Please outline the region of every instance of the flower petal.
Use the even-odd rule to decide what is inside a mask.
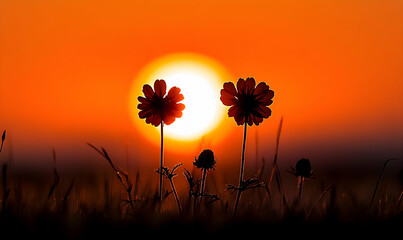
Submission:
[[[231,82],[226,82],[225,84],[224,82],[223,88],[225,91],[234,96],[236,96],[238,93],[233,83]]]
[[[230,108],[228,111],[228,116],[230,117],[234,117],[237,113],[239,111],[239,107],[235,105],[231,107]]]
[[[185,108],[185,105],[181,103],[178,103],[177,105],[182,112]]]
[[[143,110],[138,113],[138,114],[141,119],[150,117],[153,113],[154,115],[154,111],[151,109],[146,109],[148,110]]]
[[[160,80],[156,80],[154,83],[154,88],[155,92],[159,98],[163,98],[166,93],[166,82],[162,79]]]
[[[182,111],[185,109],[185,105],[182,103],[178,103],[176,104],[175,105],[175,110]]]
[[[258,95],[265,94],[268,90],[269,92],[269,86],[264,82],[260,82],[256,87],[254,93],[254,95],[260,96]]]
[[[150,100],[147,98],[140,96],[139,95],[138,100],[139,102],[144,103],[150,103]]]
[[[260,106],[260,107],[256,109],[261,115],[263,118],[267,118],[270,117],[272,112],[270,108],[265,106]]]
[[[152,115],[146,119],[147,124],[148,123],[152,123],[151,124],[157,127],[158,126],[161,124],[161,118],[158,114],[154,114]]]
[[[173,87],[169,90],[167,95],[166,98],[169,101],[178,102],[183,100],[184,98],[185,97],[181,94],[180,93],[181,89],[177,87],[173,86],[175,87]]]
[[[151,109],[151,104],[147,103],[141,103],[137,105],[137,108],[141,110],[147,110]]]
[[[181,111],[174,111],[173,110],[172,115],[177,118],[181,118],[183,116],[183,112]]]
[[[254,125],[253,124],[253,116],[251,115],[249,115],[245,117],[245,122],[250,126]]]
[[[267,106],[272,104],[273,103],[272,99],[274,96],[274,92],[271,90],[269,90],[266,94],[260,97],[260,99],[258,99],[261,104],[262,105],[263,105]]]
[[[237,83],[237,89],[239,94],[246,94],[246,82],[243,78],[239,78],[238,82]]]
[[[243,125],[245,122],[245,118],[244,114],[240,111],[236,111],[234,117],[234,118],[237,123],[237,125]]]
[[[146,98],[150,98],[151,100],[152,96],[153,98],[154,92],[151,86],[147,84],[146,83],[143,87],[143,92]]]
[[[171,104],[166,110],[164,117],[169,115],[171,116],[175,116],[173,117],[178,118],[182,117],[183,113],[181,112],[185,109],[185,105],[182,103],[174,103],[176,104]]]
[[[224,105],[229,106],[231,106],[237,103],[237,99],[235,98],[233,94],[225,89],[221,89],[220,94],[221,92],[221,96],[220,99]]]
[[[253,117],[253,121],[256,126],[260,125],[259,124],[263,122],[263,118],[258,117],[254,116]]]
[[[172,124],[175,120],[175,116],[169,114],[165,116],[163,122],[164,120],[164,124],[168,125]]]
[[[255,108],[257,109],[252,109],[251,112],[252,115],[257,117],[262,118],[264,117],[262,113],[260,113],[258,109],[260,108]]]
[[[246,84],[245,93],[248,94],[253,94],[256,84],[255,79],[253,78],[247,78],[246,80]]]

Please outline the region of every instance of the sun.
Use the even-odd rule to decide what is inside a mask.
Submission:
[[[182,117],[177,119],[170,125],[164,126],[164,135],[168,138],[174,139],[180,141],[193,141],[201,138],[217,127],[224,117],[226,112],[224,107],[220,101],[220,91],[223,82],[231,80],[227,71],[217,62],[207,57],[198,54],[188,53],[180,53],[162,57],[148,64],[140,73],[135,80],[131,95],[131,106],[132,116],[137,122],[138,116],[137,102],[137,97],[141,95],[142,85],[150,83],[151,87],[156,79],[164,79],[167,84],[167,89],[175,86],[180,88],[184,98],[183,102],[185,106]],[[144,120],[140,124],[136,124],[145,135],[150,136],[149,132],[145,131]],[[159,131],[159,128],[154,127],[155,131]]]
[[[178,86],[185,97],[185,99],[181,102],[185,104],[185,109],[183,112],[183,116],[170,125],[165,127],[165,131],[166,135],[174,138],[185,139],[189,139],[198,138],[216,126],[222,116],[218,102],[219,97],[217,93],[217,88],[219,88],[217,77],[212,71],[199,63],[198,64],[186,62],[174,62],[161,67],[156,75],[160,75],[162,79],[166,80],[168,89],[174,86]]]

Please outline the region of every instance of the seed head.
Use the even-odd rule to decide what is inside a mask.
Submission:
[[[213,169],[216,167],[214,166],[216,162],[213,151],[209,149],[206,149],[202,151],[197,159],[195,157],[195,162],[192,163],[198,168],[207,169],[205,170]]]
[[[305,178],[310,178],[313,174],[311,168],[311,164],[309,159],[304,159],[304,158],[300,160],[299,160],[296,164],[294,172],[295,176],[301,176]]]

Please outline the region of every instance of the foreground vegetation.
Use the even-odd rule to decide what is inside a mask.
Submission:
[[[317,178],[305,181],[300,199],[299,179],[283,170],[283,186],[285,194],[285,201],[274,180],[269,193],[267,184],[270,174],[269,168],[261,177],[261,184],[257,187],[245,190],[240,201],[236,215],[233,212],[236,195],[217,171],[209,173],[202,202],[196,192],[203,174],[196,168],[188,169],[180,165],[175,171],[177,175],[173,178],[180,206],[178,211],[178,203],[169,184],[169,179],[165,179],[166,187],[162,201],[159,197],[156,175],[144,176],[136,171],[133,175],[116,174],[112,171],[91,171],[70,175],[63,175],[55,168],[53,175],[30,176],[27,174],[19,175],[3,169],[2,200],[0,220],[0,229],[2,233],[10,232],[16,235],[36,234],[43,236],[66,238],[149,233],[158,236],[194,236],[188,234],[207,235],[211,233],[236,236],[241,233],[252,235],[282,233],[289,235],[318,235],[322,233],[336,235],[349,232],[363,235],[396,233],[403,227],[403,208],[401,204],[401,186],[394,176],[384,176],[375,195],[375,200],[370,209],[370,201],[377,178],[377,174],[340,175],[329,177],[318,174]],[[191,188],[188,181],[190,177],[197,183]]]
[[[215,169],[215,159],[211,159],[213,151],[203,151],[191,166],[185,166],[181,164],[156,170],[154,174],[146,174],[135,171],[131,174],[117,167],[105,149],[89,144],[104,167],[99,169],[95,167],[63,175],[56,166],[56,154],[53,150],[54,165],[52,171],[35,173],[10,170],[7,163],[2,163],[1,180],[0,233],[19,237],[80,238],[141,236],[146,233],[156,237],[181,237],[185,238],[215,235],[231,236],[238,237],[242,234],[248,236],[273,236],[279,234],[289,237],[342,237],[355,235],[360,236],[395,236],[403,228],[403,171],[397,171],[396,164],[390,170],[386,167],[397,159],[388,159],[375,171],[366,169],[312,170],[309,159],[302,159],[296,162],[295,166],[281,171],[276,163],[269,166],[264,160],[257,172],[246,172],[245,176],[251,176],[240,183],[240,187],[228,184],[236,179],[225,179],[221,169]],[[164,192],[160,196],[156,173],[164,177]],[[2,136],[2,149],[5,137],[5,131]],[[244,192],[239,199],[239,191]]]

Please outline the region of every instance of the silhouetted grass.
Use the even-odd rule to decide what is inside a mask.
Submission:
[[[232,210],[234,196],[225,191],[218,193],[220,199],[207,205],[207,201],[196,201],[198,205],[204,204],[200,211],[195,211],[187,203],[193,201],[188,188],[178,189],[177,195],[182,207],[179,214],[176,202],[172,192],[167,191],[161,204],[157,188],[153,189],[147,178],[137,184],[137,192],[134,196],[133,209],[124,207],[124,201],[128,200],[125,194],[126,190],[120,187],[121,183],[108,178],[103,183],[101,174],[90,181],[97,184],[88,186],[87,180],[75,180],[73,185],[71,180],[61,178],[57,189],[63,191],[54,191],[52,197],[62,200],[55,203],[59,205],[53,208],[47,200],[49,187],[40,192],[41,187],[47,182],[48,186],[52,185],[52,175],[47,180],[34,182],[30,180],[22,181],[18,186],[18,180],[10,178],[7,184],[10,192],[5,211],[1,217],[1,230],[6,232],[5,226],[10,225],[23,231],[34,231],[39,232],[52,230],[61,233],[83,236],[94,234],[98,235],[106,231],[114,235],[119,235],[123,232],[132,232],[132,234],[149,233],[160,235],[165,231],[182,233],[189,230],[201,235],[211,232],[236,235],[234,231],[252,234],[263,233],[270,230],[272,234],[280,232],[290,228],[294,231],[299,228],[310,229],[315,233],[325,228],[334,231],[337,225],[340,230],[354,228],[369,230],[374,226],[378,228],[386,228],[392,226],[402,226],[403,215],[402,209],[398,208],[399,194],[388,196],[387,204],[381,204],[375,200],[372,207],[380,210],[372,213],[368,213],[368,200],[372,194],[367,194],[363,201],[358,200],[361,189],[351,189],[353,195],[349,196],[343,186],[349,182],[330,183],[321,187],[326,182],[319,183],[318,178],[305,184],[304,204],[302,210],[291,207],[289,211],[283,211],[281,205],[282,200],[281,193],[272,191],[274,208],[269,205],[267,192],[263,187],[244,192],[243,199],[240,203],[237,216],[233,217]],[[284,185],[284,189],[291,193],[296,188],[295,184]],[[22,194],[21,202],[17,199],[19,190]],[[184,176],[178,175],[178,180],[183,180]],[[385,197],[381,197],[377,200],[387,201]],[[222,181],[218,185],[225,186]],[[106,181],[108,186],[103,186]]]
[[[344,234],[366,236],[373,236],[378,233],[383,237],[394,234],[403,227],[402,186],[397,175],[395,180],[389,176],[380,183],[380,177],[387,172],[386,162],[378,175],[374,172],[351,172],[347,169],[342,170],[337,174],[332,174],[319,170],[315,171],[316,179],[304,179],[304,191],[302,195],[295,183],[295,176],[284,174],[281,179],[281,187],[269,188],[269,178],[275,178],[275,171],[284,172],[276,163],[269,168],[263,162],[256,173],[250,172],[244,173],[255,177],[245,179],[244,191],[235,216],[232,207],[237,200],[230,188],[226,189],[229,180],[222,177],[225,170],[218,168],[210,174],[202,191],[202,178],[196,176],[204,171],[188,170],[176,164],[170,171],[167,167],[161,173],[170,184],[172,189],[164,192],[160,201],[157,179],[137,171],[132,176],[117,167],[105,149],[88,144],[108,162],[100,161],[100,166],[108,166],[107,170],[87,169],[81,173],[68,174],[59,172],[56,167],[56,154],[53,150],[53,166],[49,166],[49,171],[53,170],[53,174],[32,175],[10,171],[5,164],[2,169],[2,191],[0,223],[0,232],[5,235],[11,233],[17,238],[25,235],[64,238],[86,238],[131,236],[135,237],[144,234],[155,237],[184,237],[189,238],[207,236],[211,234],[236,237],[246,233],[249,237],[273,236],[280,234],[285,237],[318,236],[340,236]],[[202,193],[204,201],[199,201]],[[315,160],[311,166],[315,168]],[[175,185],[172,179],[175,175]]]
[[[226,236],[235,236],[240,233],[249,235],[284,233],[300,231],[310,232],[315,235],[326,230],[338,235],[341,231],[352,230],[357,233],[359,229],[364,234],[377,229],[399,229],[403,223],[402,209],[397,209],[399,192],[390,196],[386,205],[379,204],[379,201],[374,201],[373,208],[382,210],[371,213],[368,212],[368,201],[372,191],[367,191],[367,197],[360,201],[360,189],[343,189],[348,183],[348,179],[326,185],[326,179],[316,179],[306,183],[303,197],[304,203],[302,210],[291,204],[289,211],[283,211],[281,193],[273,191],[273,209],[268,205],[267,192],[263,187],[245,192],[239,205],[238,214],[234,217],[232,211],[235,196],[225,191],[218,193],[221,198],[207,205],[206,201],[197,204],[205,204],[201,211],[194,212],[186,203],[193,201],[188,188],[178,189],[178,198],[182,206],[181,213],[178,212],[176,201],[171,192],[166,193],[161,204],[156,183],[153,190],[146,179],[137,185],[136,200],[133,204],[134,210],[125,207],[124,202],[127,198],[119,180],[110,176],[103,182],[103,174],[101,173],[90,180],[76,176],[73,186],[69,177],[61,178],[58,186],[53,194],[54,198],[63,200],[55,203],[60,205],[52,208],[47,200],[48,187],[40,191],[41,187],[52,184],[52,176],[42,180],[20,179],[20,186],[16,177],[7,183],[11,191],[7,202],[6,209],[0,218],[0,229],[4,232],[18,228],[17,233],[26,232],[46,233],[53,231],[58,235],[86,237],[107,235],[120,236],[124,233],[137,234],[149,233],[158,236],[170,233],[171,236],[201,236],[209,233],[222,234]],[[292,193],[296,189],[295,183],[284,184],[284,190],[289,192],[288,196],[292,197]],[[20,204],[17,198],[17,191],[23,192]],[[184,180],[184,176],[178,175],[177,180]],[[376,183],[376,178],[369,176],[364,182],[371,178]],[[224,187],[225,181],[216,183]],[[387,201],[384,196],[376,200]],[[354,193],[350,196],[346,193],[350,190]],[[87,183],[96,181],[95,185]],[[211,178],[209,183],[216,181]],[[292,202],[291,197],[288,202]]]
[[[139,173],[135,174],[136,183],[132,195],[135,200],[132,207],[126,208],[127,193],[119,178],[106,177],[102,171],[88,179],[84,176],[74,176],[74,183],[69,176],[62,175],[51,197],[60,200],[55,202],[53,207],[48,200],[48,190],[53,184],[52,175],[34,181],[23,176],[8,176],[7,187],[10,191],[5,209],[1,216],[2,228],[13,223],[17,224],[25,231],[35,230],[41,232],[47,224],[54,226],[52,230],[82,236],[99,229],[98,234],[107,231],[119,233],[135,229],[139,232],[150,232],[158,235],[172,228],[180,232],[190,230],[203,234],[211,232],[235,235],[234,230],[255,234],[271,229],[274,233],[289,228],[304,228],[320,231],[326,228],[333,229],[337,226],[340,230],[354,228],[370,231],[371,227],[384,228],[401,227],[403,223],[403,212],[399,205],[400,190],[387,196],[377,195],[372,207],[377,211],[368,212],[368,201],[372,195],[371,185],[366,192],[359,186],[350,189],[351,179],[343,179],[333,182],[328,181],[326,177],[306,181],[301,206],[290,204],[289,210],[285,211],[282,207],[282,193],[272,190],[272,205],[270,204],[267,191],[263,188],[257,188],[245,192],[239,204],[237,216],[233,217],[232,208],[235,196],[224,190],[226,180],[219,181],[211,176],[207,190],[214,191],[213,185],[221,186],[222,191],[214,193],[220,198],[210,203],[207,196],[204,202],[196,201],[198,206],[205,206],[196,211],[192,208],[193,200],[188,186],[177,189],[177,199],[172,191],[166,192],[161,203],[159,199],[157,184],[150,184],[150,178],[142,177]],[[287,202],[292,203],[293,196],[298,199],[298,192],[295,182],[290,180],[284,184],[284,191],[289,192]],[[358,181],[364,185],[371,182],[376,183],[377,175],[370,175]],[[178,173],[177,180],[186,182],[186,177]],[[382,189],[386,185],[379,185],[377,193],[382,193]],[[176,173],[186,172],[183,168],[178,168]],[[193,176],[193,183],[200,182]],[[182,211],[178,211],[178,200]],[[268,177],[269,169],[263,174]],[[219,168],[214,174],[218,174]]]

